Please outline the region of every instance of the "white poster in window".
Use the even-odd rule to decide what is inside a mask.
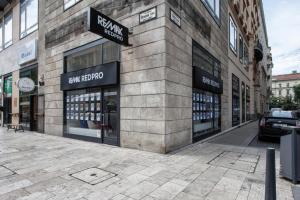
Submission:
[[[20,47],[19,48],[19,64],[21,65],[37,59],[37,41],[35,39],[26,43]]]
[[[89,94],[85,94],[85,101],[89,101]]]
[[[97,116],[96,118],[98,118],[95,120],[100,122],[101,120],[101,113],[97,113],[96,117]]]
[[[100,101],[101,99],[101,93],[97,93],[96,97],[97,95],[97,101]]]
[[[91,101],[94,101],[95,99],[95,94],[93,93],[91,93],[90,96]]]

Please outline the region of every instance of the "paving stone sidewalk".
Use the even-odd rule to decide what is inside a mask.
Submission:
[[[30,132],[20,133],[8,132],[0,127],[0,200],[16,199],[21,200],[62,200],[66,199],[77,200],[200,200],[259,200],[264,198],[265,153],[263,149],[206,143],[198,143],[168,155],[164,155],[80,141]],[[292,184],[277,176],[277,183],[278,199],[293,200]],[[279,171],[279,152],[276,152],[277,175]]]

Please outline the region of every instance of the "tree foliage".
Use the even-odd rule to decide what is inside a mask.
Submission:
[[[300,84],[299,84],[295,86],[294,85],[293,90],[295,95],[294,96],[294,101],[298,103],[299,105],[300,101]]]

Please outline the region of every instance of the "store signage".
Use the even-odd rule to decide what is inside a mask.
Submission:
[[[21,65],[25,63],[27,63],[36,59],[37,59],[37,44],[36,40],[31,40],[24,45],[20,47],[19,54],[19,64]]]
[[[157,8],[155,7],[153,8],[152,8],[148,10],[144,11],[139,14],[139,21],[140,23],[144,23],[154,19],[157,17]]]
[[[88,15],[88,30],[105,38],[115,42],[121,45],[129,46],[128,40],[128,36],[129,32],[128,28],[115,21],[107,16],[96,10],[92,8],[89,8]]]
[[[21,92],[30,92],[34,90],[35,88],[35,84],[33,80],[27,77],[23,77],[25,78],[20,78],[17,82],[17,86]]]
[[[198,67],[193,67],[193,79],[194,87],[197,88],[212,92],[214,93],[221,94],[223,93],[223,81],[215,77],[209,73],[203,70]]]
[[[117,62],[113,62],[115,63],[111,63],[85,69],[77,71],[66,73],[61,75],[61,90],[68,90],[93,87],[99,86],[114,85],[119,83],[119,63]]]
[[[179,15],[177,15],[171,8],[170,13],[170,20],[176,25],[180,28],[181,26],[181,19]]]

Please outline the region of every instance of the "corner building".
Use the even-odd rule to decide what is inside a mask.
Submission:
[[[45,41],[45,133],[50,134],[86,140],[155,152],[164,153],[177,149],[232,127],[232,120],[228,118],[232,111],[229,77],[228,65],[229,61],[228,50],[228,14],[228,1],[210,1],[150,0],[124,1],[86,0],[78,1],[47,0],[45,4],[45,22],[46,26]],[[89,31],[88,10],[89,6],[129,28],[129,46],[119,45]],[[102,81],[89,81],[77,85],[77,87],[70,86],[79,76],[96,73],[100,68],[104,73]],[[249,79],[243,75],[243,79],[252,88]]]

